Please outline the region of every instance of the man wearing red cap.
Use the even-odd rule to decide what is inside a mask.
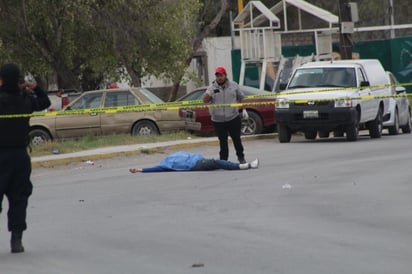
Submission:
[[[229,155],[228,144],[228,136],[230,136],[233,142],[238,160],[241,164],[246,163],[244,155],[244,149],[241,140],[241,119],[238,107],[227,106],[221,107],[217,107],[211,106],[209,109],[214,127],[220,143],[220,160],[228,160]],[[236,83],[228,80],[226,70],[224,67],[216,67],[215,74],[216,78],[208,88],[203,96],[203,100],[205,103],[216,104],[231,104],[240,102],[244,99],[244,95]],[[242,115],[247,115],[247,112],[242,112]]]

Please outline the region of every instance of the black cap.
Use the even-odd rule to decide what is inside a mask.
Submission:
[[[0,80],[1,78],[3,82],[3,86],[17,86],[20,79],[20,70],[17,65],[13,64],[9,63],[11,64],[6,64],[1,67],[0,70]]]

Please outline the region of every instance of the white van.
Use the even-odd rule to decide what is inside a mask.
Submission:
[[[359,129],[368,129],[372,138],[377,138],[381,137],[383,126],[383,121],[389,117],[389,97],[391,93],[387,83],[387,75],[379,60],[369,59],[367,60],[346,60],[313,62],[307,63],[295,69],[283,91],[279,93],[275,110],[275,117],[277,124],[279,142],[290,142],[292,133],[302,131],[307,139],[315,139],[319,133],[319,138],[327,138],[332,131],[335,137],[342,137],[345,133],[348,141],[357,141]]]
[[[391,94],[395,97],[391,97],[389,101],[389,119],[383,123],[383,129],[387,128],[390,135],[396,135],[400,133],[400,129],[403,133],[411,133],[412,129],[411,120],[411,107],[408,100],[407,96],[398,96],[401,95],[406,95],[406,89],[400,85],[396,78],[391,72],[387,71],[387,80],[390,87]]]

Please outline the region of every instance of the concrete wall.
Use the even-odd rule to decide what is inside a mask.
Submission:
[[[233,79],[232,69],[231,54],[232,46],[231,37],[214,37],[205,39],[203,43],[203,47],[207,54],[209,82],[213,81],[215,78],[214,73],[216,67],[221,66],[225,67],[227,71],[229,79]]]
[[[198,75],[202,78],[202,83],[188,82],[187,87],[189,91],[199,86],[208,85],[215,79],[214,73],[216,67],[221,66],[226,68],[229,79],[233,79],[232,65],[231,56],[232,45],[232,41],[231,37],[211,37],[204,39],[201,49],[198,51],[205,54],[206,64],[202,64],[205,66],[205,75]],[[191,65],[189,69],[194,72],[197,72],[196,61],[197,60],[193,60]],[[239,39],[235,38],[235,43]]]

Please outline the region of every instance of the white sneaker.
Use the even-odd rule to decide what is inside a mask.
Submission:
[[[245,163],[243,164],[239,164],[239,168],[242,170],[250,169],[249,168],[250,164],[249,163]]]
[[[253,160],[255,161],[250,162],[250,168],[254,169],[258,168],[259,164],[259,160],[257,159]]]

